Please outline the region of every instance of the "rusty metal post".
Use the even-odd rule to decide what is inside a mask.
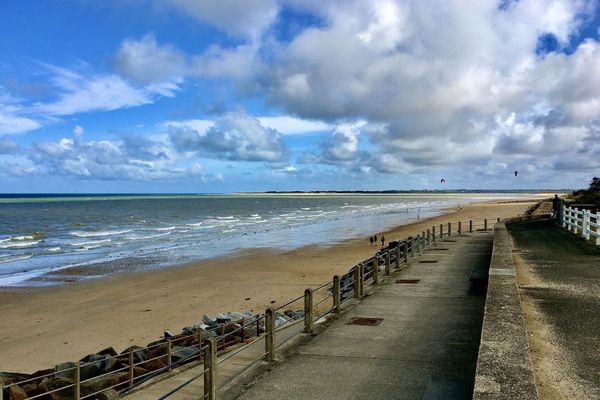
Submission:
[[[487,219],[488,218],[484,219],[484,230],[487,231]]]
[[[390,251],[387,251],[385,255],[385,275],[388,276],[390,275],[390,259],[391,259],[390,255]]]
[[[498,217],[497,220],[497,222],[500,222],[500,217]]]
[[[337,274],[333,278],[333,311],[338,314],[341,310],[341,291],[340,278]]]
[[[443,224],[440,224],[440,239],[443,239]]]
[[[458,221],[458,234],[460,235],[462,232],[462,228],[461,221]]]
[[[435,247],[436,244],[436,228],[434,224],[432,227],[432,240]]]
[[[81,376],[80,361],[76,361],[75,378],[75,388],[74,386],[75,392],[74,394],[75,400],[80,400],[81,396]],[[0,390],[2,390],[1,386]]]
[[[473,224],[472,220],[469,220],[469,232],[472,233],[473,231]]]
[[[314,318],[313,303],[313,290],[309,288],[305,290],[304,301],[304,320],[305,322],[304,333],[309,334],[313,334],[313,322]]]
[[[360,293],[359,290],[359,267],[360,266],[356,265],[353,270],[353,280],[354,278],[353,287],[354,291],[353,296],[355,298],[359,298]]]
[[[270,306],[265,313],[265,361],[270,362],[275,362],[275,312]]]
[[[216,400],[217,363],[217,346],[215,337],[211,337],[207,339],[208,348],[206,350],[204,358],[204,394],[203,398],[210,400]]]
[[[451,235],[451,222],[448,222],[448,230],[447,234],[449,238]]]
[[[168,370],[171,371],[172,369],[172,343],[171,339],[167,339],[167,362]]]
[[[130,387],[133,387],[134,381],[134,371],[135,373],[134,364],[134,353],[133,349],[130,349],[129,352],[128,356],[129,366],[128,372],[129,384]]]
[[[427,245],[429,246],[431,243],[431,233],[430,229],[427,229]]]

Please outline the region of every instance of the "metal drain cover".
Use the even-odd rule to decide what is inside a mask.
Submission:
[[[423,260],[419,261],[419,263],[436,263],[439,261],[435,260]]]
[[[450,249],[448,248],[434,248],[430,250],[441,251],[446,251]]]
[[[352,317],[347,323],[347,325],[373,326],[379,326],[384,319],[384,318],[362,317]]]
[[[421,279],[398,279],[394,282],[401,284],[415,284],[421,281],[419,280]]]

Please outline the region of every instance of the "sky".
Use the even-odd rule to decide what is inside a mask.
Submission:
[[[592,177],[600,174],[600,8],[596,0],[371,0],[56,0],[0,0],[0,192],[81,193],[214,193],[279,190],[554,189],[587,187]]]

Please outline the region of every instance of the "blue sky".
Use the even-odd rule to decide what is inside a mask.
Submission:
[[[13,1],[0,0],[0,192],[220,192],[282,190],[490,189],[583,188],[600,170],[600,14],[597,2],[584,0],[424,1],[203,0]]]

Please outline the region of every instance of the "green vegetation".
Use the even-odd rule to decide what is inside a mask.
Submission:
[[[574,191],[572,197],[573,202],[580,203],[584,203],[600,205],[600,178],[595,176],[592,180],[588,189],[585,189]]]

